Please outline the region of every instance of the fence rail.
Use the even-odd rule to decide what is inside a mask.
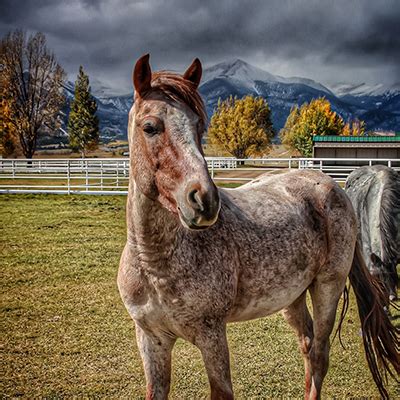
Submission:
[[[0,193],[20,193],[99,194],[126,194],[128,189],[129,167],[129,158],[108,158],[104,159],[0,159]],[[400,171],[400,159],[304,158],[269,158],[249,159],[221,158],[207,157],[206,160],[211,176],[215,181],[223,183],[242,183],[252,180],[262,173],[269,173],[273,174],[283,172],[289,169],[314,169],[323,171],[339,182],[344,182],[349,174],[356,168],[363,165],[385,164]]]

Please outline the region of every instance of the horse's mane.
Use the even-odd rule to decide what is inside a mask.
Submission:
[[[382,249],[383,251],[382,258],[383,263],[389,265],[400,256],[399,244],[397,242],[397,238],[399,234],[395,216],[396,213],[400,213],[400,174],[394,170],[390,169],[385,169],[382,195],[380,213],[380,229],[382,244]],[[396,275],[396,268],[395,265],[393,273]]]
[[[152,74],[152,78],[151,85],[153,89],[157,89],[163,92],[166,96],[175,101],[182,102],[188,105],[192,111],[196,113],[200,118],[203,124],[205,125],[207,118],[204,103],[194,84],[188,80],[185,79],[180,75],[167,71],[159,71]]]

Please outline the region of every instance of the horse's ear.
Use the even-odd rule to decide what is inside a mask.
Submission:
[[[133,75],[133,79],[134,87],[139,96],[142,96],[151,89],[151,78],[152,74],[149,62],[150,55],[146,54],[139,58],[135,65]]]
[[[190,81],[194,84],[196,88],[198,87],[201,79],[202,73],[202,66],[200,61],[197,57],[189,67],[183,75],[183,78]]]

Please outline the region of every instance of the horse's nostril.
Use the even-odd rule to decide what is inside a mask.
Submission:
[[[203,211],[204,209],[203,203],[199,192],[197,189],[192,189],[194,190],[189,191],[188,196],[188,200],[190,205],[194,208],[200,211]]]

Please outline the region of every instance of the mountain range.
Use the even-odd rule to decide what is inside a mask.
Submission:
[[[366,122],[367,130],[385,130],[400,131],[400,82],[390,86],[380,84],[374,85],[340,83],[327,87],[310,79],[295,77],[288,78],[275,75],[237,59],[220,63],[204,70],[203,74],[202,83],[199,89],[205,103],[208,115],[211,116],[218,102],[218,98],[225,99],[231,95],[241,97],[250,94],[257,96],[261,96],[267,100],[271,110],[272,120],[277,133],[283,127],[292,106],[299,105],[322,96],[329,100],[333,109],[346,120],[358,118]],[[133,92],[125,95],[113,94],[112,90],[99,82],[92,80],[92,92],[98,103],[98,116],[100,121],[101,139],[106,142],[117,139],[126,139],[128,113],[133,101]],[[73,98],[73,85],[70,81],[66,83],[65,90],[68,105]],[[64,113],[68,114],[68,106]]]

